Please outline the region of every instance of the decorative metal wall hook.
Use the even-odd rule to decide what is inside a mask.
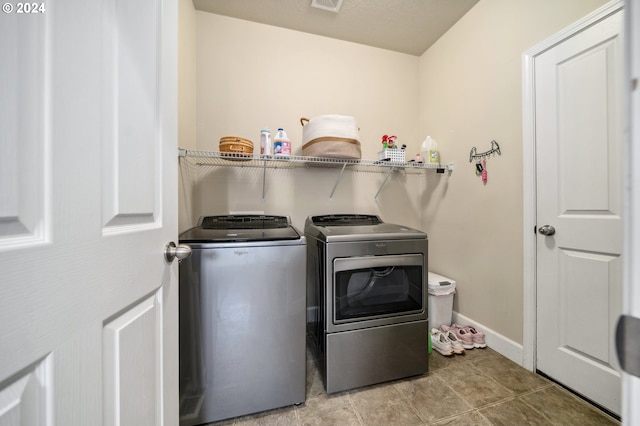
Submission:
[[[495,140],[491,140],[491,149],[485,152],[481,153],[478,154],[477,151],[476,146],[472,148],[470,153],[469,162],[473,162],[474,159],[479,160],[490,156],[495,153],[499,155],[501,155],[501,153],[500,148],[498,144]]]

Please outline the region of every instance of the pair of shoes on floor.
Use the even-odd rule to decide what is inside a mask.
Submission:
[[[443,332],[450,332],[455,335],[462,344],[465,349],[482,348],[486,348],[485,335],[472,326],[461,326],[455,323],[450,326],[444,325],[440,326]]]
[[[455,354],[463,354],[465,350],[462,345],[456,337],[456,336],[451,333],[445,332],[440,330],[436,328],[432,328],[431,331],[432,348],[438,352],[443,355],[448,356]]]

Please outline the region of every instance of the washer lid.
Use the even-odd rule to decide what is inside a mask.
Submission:
[[[200,218],[197,226],[206,229],[212,229],[216,230],[225,229],[270,229],[285,228],[290,225],[290,219],[286,216],[260,215],[220,215],[216,216],[204,216]]]
[[[301,238],[297,230],[291,225],[288,217],[284,216],[250,215],[224,215],[222,216],[204,216],[200,218],[197,226],[188,230],[180,235],[180,243],[213,242],[237,242],[260,241],[296,240]]]
[[[401,239],[427,239],[427,235],[424,232],[401,225],[386,223],[382,222],[378,216],[364,215],[329,215],[325,216],[312,216],[307,219],[305,229],[305,233],[320,240],[328,242],[363,241],[398,240]]]
[[[383,222],[378,216],[374,215],[350,214],[333,214],[329,215],[310,216],[310,219],[313,224],[319,226],[354,226],[375,225],[383,223]]]

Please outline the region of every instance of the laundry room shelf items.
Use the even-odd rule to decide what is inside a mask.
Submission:
[[[391,162],[383,160],[344,159],[320,157],[298,156],[275,156],[271,157],[224,153],[213,151],[194,150],[179,148],[179,157],[187,158],[197,166],[229,167],[240,168],[244,167],[251,168],[263,168],[263,200],[265,192],[266,169],[279,169],[312,167],[316,168],[321,167],[333,169],[339,169],[338,175],[330,196],[332,198],[345,170],[362,172],[385,173],[386,175],[374,198],[377,198],[383,187],[392,173],[423,174],[434,169],[437,173],[452,172],[454,164],[441,165],[437,164],[408,162],[403,163]]]

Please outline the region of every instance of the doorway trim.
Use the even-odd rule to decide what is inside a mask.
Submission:
[[[537,343],[536,336],[536,299],[537,289],[536,266],[536,255],[537,245],[534,230],[537,223],[536,177],[535,90],[535,61],[536,57],[598,22],[617,12],[623,8],[623,0],[614,0],[523,53],[522,61],[523,75],[522,91],[523,95],[523,246],[523,337],[522,367],[535,372]]]

